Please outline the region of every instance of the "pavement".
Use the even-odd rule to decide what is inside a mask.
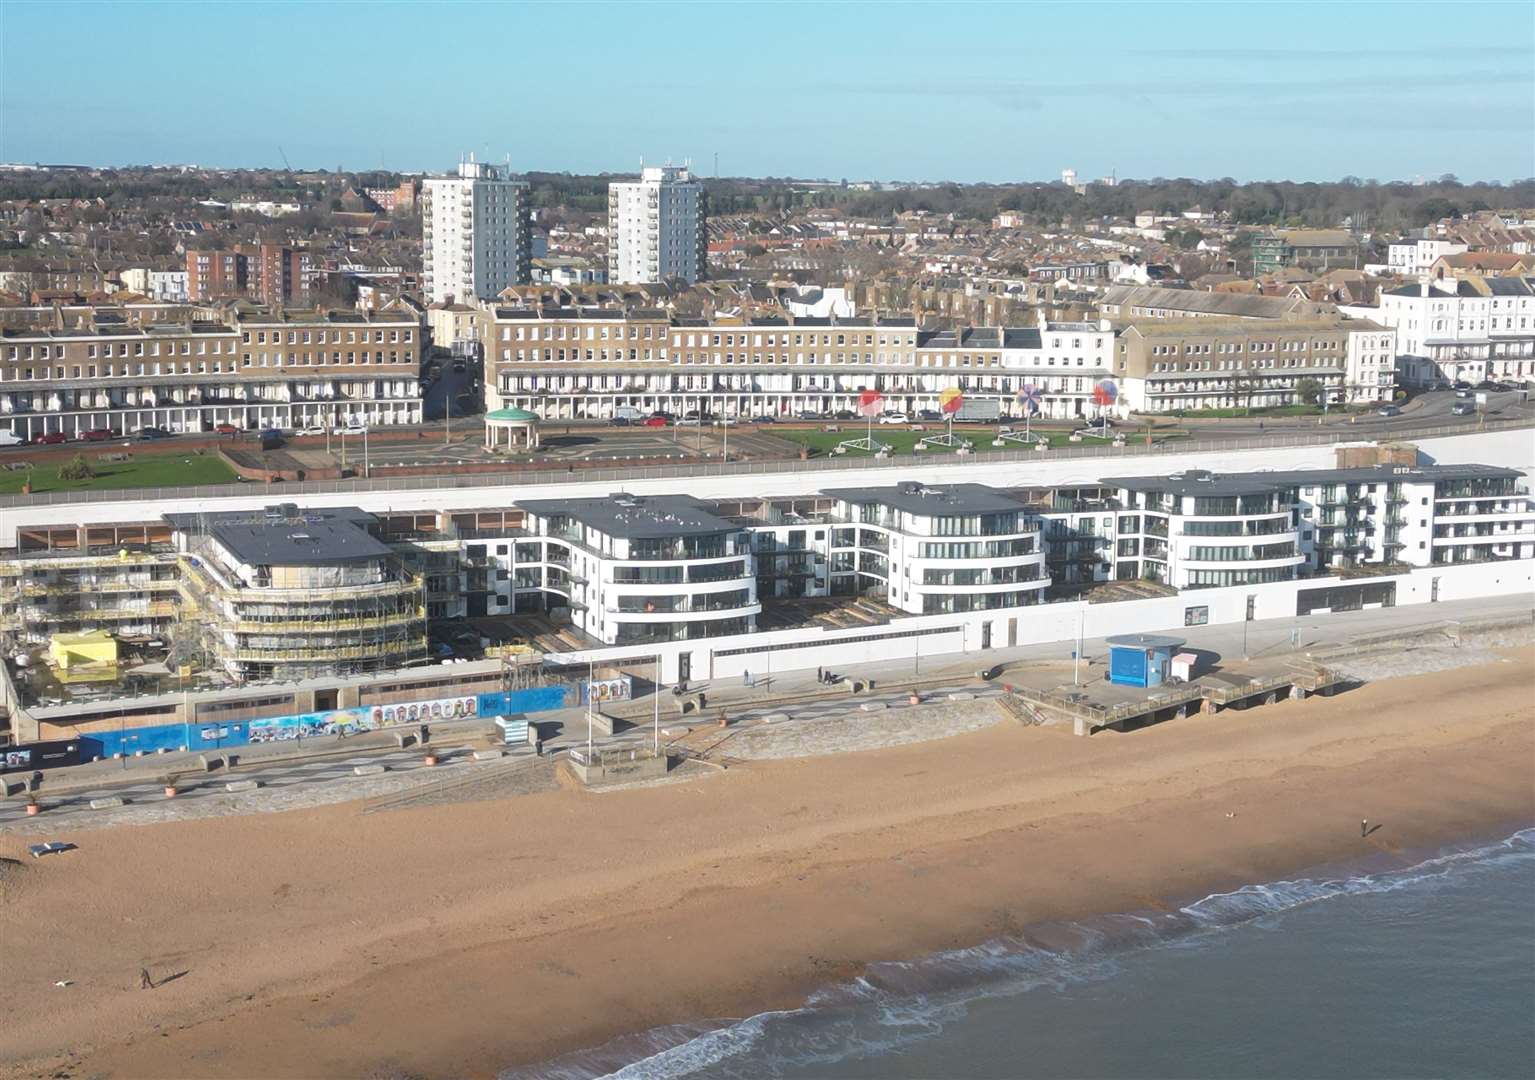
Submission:
[[[664,686],[660,728],[712,727],[722,710],[734,722],[757,720],[773,713],[787,714],[790,723],[856,714],[864,702],[878,702],[890,710],[911,708],[907,697],[914,686],[928,702],[966,691],[983,700],[999,696],[1009,666],[1038,660],[1070,664],[1075,642],[1062,642],[854,666],[837,673],[874,684],[874,691],[853,695],[843,686],[818,685],[814,671],[764,672],[749,686],[736,679],[690,684],[706,692],[709,706],[700,713],[679,717]],[[226,795],[229,780],[254,779],[265,789],[294,790],[308,786],[356,783],[355,765],[382,763],[394,774],[424,769],[422,748],[396,748],[392,730],[355,737],[354,746],[342,747],[328,739],[316,745],[278,744],[234,749],[240,760],[235,769],[185,775],[197,763],[195,753],[96,763],[48,773],[38,794],[48,816],[90,814],[89,801],[118,795],[133,805],[164,804],[161,777],[178,773],[178,802]],[[1375,635],[1410,636],[1415,630],[1450,622],[1535,616],[1535,604],[1529,596],[1509,596],[1231,624],[1188,628],[1180,632],[1190,647],[1228,659],[1274,657],[1323,651]],[[479,720],[450,728],[433,725],[431,745],[442,762],[437,769],[456,770],[472,760],[472,745],[485,745],[486,722]],[[574,708],[531,715],[541,730],[546,755],[586,744],[588,736],[584,710]],[[593,746],[618,747],[648,744],[654,737],[648,694],[613,712],[634,724],[610,738],[593,737]],[[25,818],[25,796],[0,800],[0,830]],[[1103,638],[1082,641],[1082,658],[1102,660],[1108,650]],[[975,672],[999,667],[998,684],[979,681]]]
[[[388,773],[410,773],[430,767],[433,771],[463,772],[474,757],[471,748],[438,750],[439,766],[424,766],[424,751],[417,749],[363,752],[320,760],[273,763],[178,778],[175,804],[185,804],[230,795],[226,785],[234,781],[255,780],[260,789],[271,792],[303,786],[355,783],[363,779],[353,771],[359,765],[384,765]],[[132,779],[114,781],[106,775],[90,786],[71,786],[66,793],[53,793],[46,778],[37,798],[50,822],[95,813],[89,806],[93,799],[119,797],[132,807],[170,803],[158,775],[146,777],[143,769],[123,770]],[[25,798],[14,796],[0,802],[0,828],[26,819]]]

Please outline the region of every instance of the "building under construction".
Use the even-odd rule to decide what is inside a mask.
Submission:
[[[182,627],[201,626],[201,651],[209,663],[237,681],[296,680],[335,674],[355,674],[400,668],[427,656],[425,592],[422,578],[406,569],[396,553],[373,535],[375,516],[353,508],[305,510],[287,504],[255,512],[167,516],[178,558]]]

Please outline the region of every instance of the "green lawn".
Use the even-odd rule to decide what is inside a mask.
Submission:
[[[823,430],[782,430],[773,433],[779,437],[809,449],[812,457],[830,456],[840,442],[865,439],[868,429],[863,425],[843,423],[839,432],[827,432]],[[951,454],[953,449],[946,446],[932,446],[920,452],[914,450],[914,445],[929,435],[942,434],[943,426],[935,424],[927,432],[915,432],[902,428],[875,425],[873,435],[874,441],[891,446],[896,455],[914,454],[918,456]],[[976,453],[998,449],[1028,449],[1025,444],[1010,441],[1001,448],[991,445],[996,436],[996,429],[955,428],[955,436],[970,441],[972,450]],[[1048,438],[1051,448],[1100,443],[1106,440],[1084,438],[1081,443],[1071,443],[1068,431],[1040,431],[1033,429],[1030,436]],[[1144,445],[1144,430],[1117,428],[1126,437],[1127,445]],[[1153,440],[1159,442],[1172,438],[1181,437],[1182,433],[1159,433],[1154,433]],[[848,450],[848,455],[867,455],[867,450]]]
[[[234,482],[236,473],[220,458],[211,454],[198,455],[185,453],[135,454],[133,461],[113,462],[99,460],[109,450],[85,450],[82,455],[98,474],[87,480],[61,480],[57,470],[69,459],[24,470],[0,467],[0,494],[16,494],[21,492],[23,484],[30,480],[32,491],[37,493],[92,489],[118,489],[210,485]],[[0,466],[26,460],[25,451],[8,453],[0,458]]]

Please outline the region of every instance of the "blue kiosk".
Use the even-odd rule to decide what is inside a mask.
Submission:
[[[1117,684],[1145,688],[1163,684],[1168,677],[1171,658],[1184,644],[1185,639],[1165,635],[1145,634],[1109,636],[1105,641],[1109,648],[1109,662],[1108,681]]]

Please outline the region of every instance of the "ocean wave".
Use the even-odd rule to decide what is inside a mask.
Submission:
[[[1139,911],[1072,921],[1033,924],[1018,934],[914,960],[873,963],[858,978],[815,991],[799,1009],[762,1013],[743,1020],[714,1020],[652,1029],[530,1068],[504,1072],[499,1080],[588,1080],[608,1076],[623,1080],[676,1080],[701,1074],[716,1078],[772,1076],[856,1057],[876,1056],[938,1034],[978,999],[1009,996],[1112,977],[1124,955],[1141,949],[1196,946],[1229,929],[1334,898],[1427,888],[1517,860],[1535,859],[1535,829],[1523,829],[1496,843],[1446,851],[1405,867],[1368,873],[1276,881],[1209,895],[1171,911]]]

